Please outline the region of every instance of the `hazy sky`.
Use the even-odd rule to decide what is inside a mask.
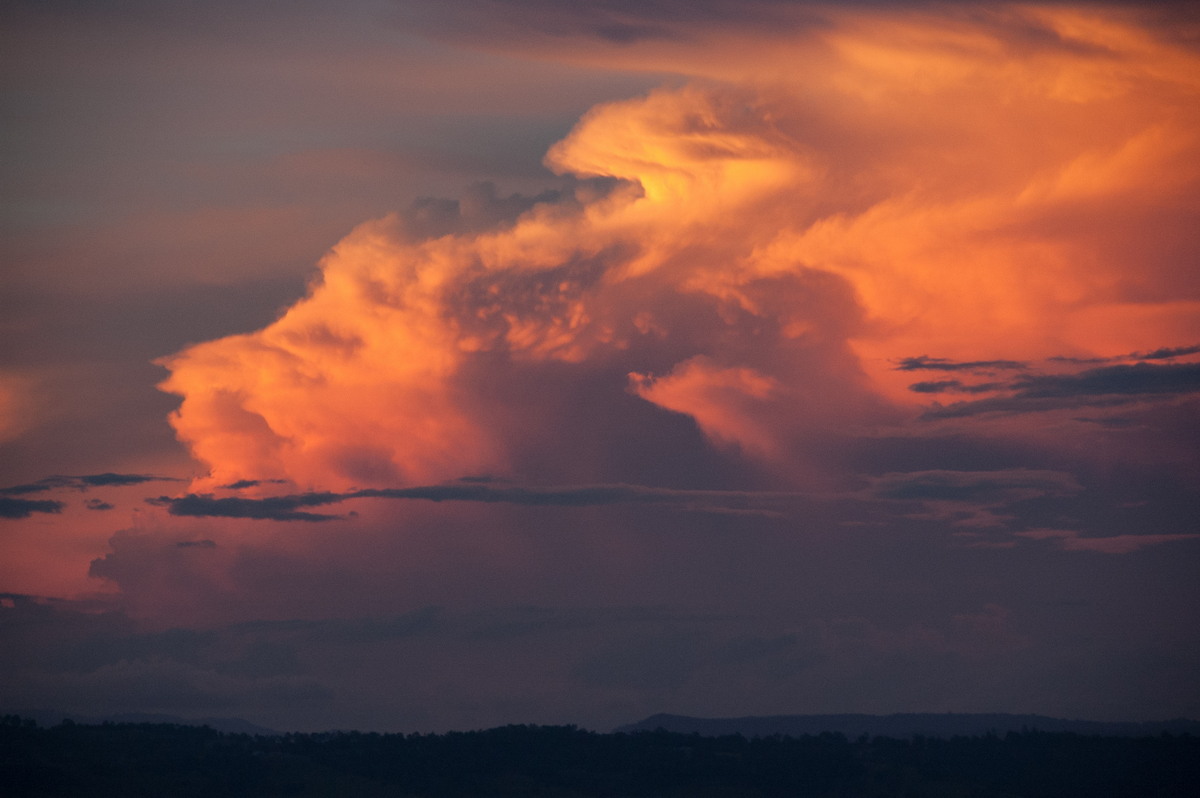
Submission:
[[[10,2],[0,19],[2,73],[0,435],[0,710],[238,716],[276,729],[448,730],[516,723],[572,723],[603,730],[659,712],[714,716],[850,712],[1026,712],[1109,721],[1200,715],[1200,17],[1185,4],[840,3],[604,0],[579,7],[549,0],[289,2],[63,2]]]

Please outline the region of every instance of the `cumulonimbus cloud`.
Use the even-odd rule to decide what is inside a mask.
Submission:
[[[689,420],[713,448],[795,477],[814,437],[884,422],[913,398],[904,371],[971,366],[1003,371],[1056,354],[1084,358],[1183,344],[1200,338],[1200,280],[1180,268],[1200,246],[1193,227],[1180,224],[1200,198],[1200,55],[1127,9],[1012,6],[952,14],[923,7],[806,9],[822,21],[764,34],[710,26],[632,36],[628,48],[589,50],[588,58],[620,68],[669,68],[693,81],[591,110],[545,160],[559,174],[607,181],[602,191],[584,181],[574,194],[510,203],[519,216],[483,229],[424,233],[398,216],[365,223],[332,249],[308,295],[263,330],[194,346],[162,362],[172,373],[162,387],[184,398],[171,423],[212,476],[199,487],[273,478],[330,490],[441,482],[472,473],[513,473],[532,466],[531,446],[558,447],[588,468],[611,460],[612,449],[654,445],[616,423],[675,415]],[[556,44],[540,57],[567,57]]]

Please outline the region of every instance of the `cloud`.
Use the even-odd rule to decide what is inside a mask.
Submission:
[[[895,369],[903,371],[921,370],[989,372],[997,370],[1020,370],[1028,368],[1027,363],[1005,360],[955,362],[945,358],[933,358],[926,356],[903,358]]]
[[[745,367],[733,368],[718,366],[705,356],[701,355],[679,364],[667,375],[656,378],[650,375],[630,373],[631,388],[636,395],[662,407],[689,415],[719,444],[736,445],[749,451],[768,456],[776,454],[777,440],[770,430],[757,421],[754,405],[770,399],[781,391],[778,382],[772,378]]]
[[[1195,575],[1157,533],[1194,533],[1198,397],[1186,370],[1096,370],[1135,365],[1187,367],[1200,340],[1197,45],[1137,6],[851,3],[405,3],[397,14],[430,17],[427,27],[491,55],[411,39],[421,20],[401,31],[368,30],[371,15],[316,9],[313,16],[190,9],[167,29],[138,15],[45,14],[34,38],[14,33],[52,111],[88,85],[141,87],[81,130],[145,121],[134,138],[162,150],[148,162],[119,136],[100,136],[114,157],[52,172],[135,196],[139,175],[189,207],[144,215],[86,194],[47,193],[66,212],[136,218],[64,251],[48,247],[22,273],[51,276],[73,299],[70,312],[12,299],[14,332],[49,330],[72,364],[137,363],[92,379],[135,398],[165,348],[165,390],[129,414],[156,443],[95,410],[92,391],[66,391],[38,344],[12,350],[37,379],[0,401],[0,437],[58,411],[41,397],[71,395],[79,414],[35,429],[61,443],[39,455],[136,471],[15,483],[51,473],[81,474],[91,466],[40,467],[7,483],[0,499],[62,499],[61,516],[4,524],[9,588],[60,595],[95,595],[72,608],[0,598],[5,696],[176,711],[208,700],[280,729],[336,725],[409,731],[507,722],[623,723],[660,710],[724,715],[781,711],[971,711],[982,701],[1080,715],[1095,712],[1178,712],[1196,702],[1195,609],[1178,599]],[[920,423],[932,399],[972,409],[954,422]],[[166,472],[205,474],[187,487],[138,481]],[[306,284],[296,271],[337,240]],[[1066,555],[1141,547],[1135,558]],[[1069,528],[1039,543],[1013,531]],[[208,92],[236,77],[254,92]]]
[[[1192,540],[1200,538],[1200,534],[1128,534],[1101,536],[1086,536],[1075,530],[1055,529],[1032,529],[1015,533],[1017,536],[1034,540],[1048,540],[1054,542],[1057,547],[1066,551],[1086,551],[1107,554],[1127,554],[1137,552],[1143,549],[1164,544]]]
[[[951,392],[974,393],[985,393],[1003,387],[1002,383],[967,384],[957,380],[943,380],[939,381],[926,381],[909,384],[909,390],[919,393],[942,393]]]
[[[77,477],[70,477],[66,479],[75,480],[86,486],[119,486],[141,484],[152,481],[181,481],[176,478],[159,476],[136,474],[118,474],[109,472],[100,474]]]
[[[267,519],[279,521],[324,521],[336,519],[340,516],[307,512],[297,508],[325,505],[342,501],[346,496],[329,493],[310,494],[253,499],[236,497],[215,498],[210,495],[189,494],[178,498],[161,497],[147,500],[151,504],[166,506],[171,514],[179,516]]]
[[[1155,365],[1147,363],[1129,364],[1092,369],[1077,375],[1033,375],[1017,380],[1014,386],[1018,397],[1032,399],[1085,397],[1115,395],[1186,394],[1200,391],[1200,363]]]
[[[1123,554],[1137,551],[1150,546],[1198,538],[1200,535],[1122,535],[1102,537],[1073,537],[1061,539],[1060,546],[1064,549],[1074,551],[1091,551],[1109,554]]]
[[[972,501],[1005,502],[1050,496],[1070,495],[1083,490],[1075,478],[1067,472],[1025,469],[1010,469],[995,471],[977,471],[971,472],[942,470],[885,474],[870,479],[871,484],[863,495],[878,499],[932,501]]]
[[[1090,364],[1134,360],[1149,360],[1172,359],[1200,353],[1200,344],[1191,346],[1161,347],[1145,352],[1135,352],[1104,358],[1081,358],[1066,356],[1057,356],[1049,358],[1050,361],[1058,361],[1072,363]]]
[[[913,502],[923,511],[905,513],[909,518],[942,521],[959,528],[995,528],[1007,526],[1012,519],[1014,505],[1036,499],[1069,497],[1082,492],[1083,488],[1072,474],[1059,471],[1027,469],[1008,469],[992,471],[961,471],[937,470],[914,472],[897,472],[869,478],[870,486],[856,494],[858,498],[879,501]]]
[[[553,205],[563,207],[577,206],[582,198],[596,199],[620,189],[619,181],[603,178],[568,181],[566,189],[550,189],[530,197],[516,192],[502,197],[493,181],[486,181],[470,185],[459,200],[434,197],[420,197],[397,217],[406,237],[412,240],[436,239],[449,235],[457,236],[483,233],[509,227],[522,215],[538,206]]]
[[[613,485],[555,486],[538,487],[502,486],[473,481],[464,483],[403,488],[364,489],[345,493],[314,493],[253,499],[249,498],[190,494],[180,497],[162,497],[147,499],[148,503],[166,507],[172,516],[219,517],[285,521],[337,521],[341,516],[307,512],[298,508],[322,506],[358,499],[416,500],[436,502],[454,501],[553,507],[583,507],[620,504],[661,504],[699,510],[760,512],[804,498],[800,494],[780,492],[717,490],[683,490],[618,484]]]
[[[19,519],[26,518],[35,513],[60,514],[67,506],[64,502],[56,500],[34,500],[15,497],[65,489],[86,491],[93,487],[117,487],[137,485],[153,481],[183,481],[176,478],[137,474],[102,473],[91,475],[73,476],[55,475],[30,483],[21,484],[0,489],[0,518]],[[89,499],[85,506],[92,510],[109,510],[114,506],[99,499]]]
[[[240,480],[230,484],[221,486],[223,489],[237,490],[258,486],[264,483],[264,480]]]
[[[1194,346],[1172,347],[1162,347],[1149,352],[1136,352],[1126,356],[1131,359],[1147,360],[1164,359],[1170,359],[1200,353],[1200,345],[1192,345]]]
[[[25,518],[34,513],[60,513],[65,505],[61,502],[49,500],[30,500],[0,496],[0,518],[17,519]]]
[[[182,480],[173,477],[137,474],[122,474],[107,472],[99,474],[78,476],[69,476],[57,475],[44,478],[35,482],[0,489],[0,495],[21,495],[65,488],[77,490],[86,490],[92,487],[110,486],[115,487],[137,485],[155,481],[170,481],[177,482]]]
[[[50,477],[37,482],[18,485],[0,489],[0,494],[5,496],[18,495],[47,491],[65,484],[61,480],[64,478],[54,477]]]
[[[925,417],[933,419],[962,417],[990,413],[1013,413],[1036,412],[1088,406],[1111,407],[1149,399],[1179,397],[1200,393],[1200,363],[1184,363],[1158,364],[1141,362],[1092,368],[1075,374],[1033,374],[1021,376],[1007,384],[987,388],[1008,394],[970,402],[959,402],[944,406],[938,405],[926,411]],[[912,390],[923,390],[911,385]]]
[[[567,187],[523,198],[480,185],[461,201],[424,199],[402,214],[365,223],[332,248],[306,296],[262,330],[198,344],[160,362],[171,372],[162,388],[183,398],[171,422],[192,453],[212,471],[194,490],[280,477],[319,491],[438,483],[471,473],[572,483],[648,481],[702,460],[714,475],[748,463],[791,486],[841,479],[821,461],[835,440],[897,422],[911,412],[915,394],[990,392],[992,385],[949,380],[905,384],[910,372],[1017,373],[995,396],[927,410],[928,419],[1177,393],[1194,388],[1194,366],[1178,362],[1072,375],[1027,374],[1030,364],[1055,355],[1087,357],[1146,350],[1145,338],[1195,340],[1200,285],[1178,269],[1197,243],[1172,214],[1200,195],[1196,52],[1139,16],[1098,8],[1008,6],[962,15],[922,6],[756,6],[741,34],[716,24],[731,8],[714,2],[680,19],[673,4],[641,10],[616,2],[580,12],[533,4],[507,5],[498,25],[537,11],[535,56],[571,60],[566,41],[601,43],[578,57],[615,69],[654,64],[688,80],[634,99],[595,106],[545,158]],[[1130,250],[1149,238],[1157,242],[1134,277]],[[465,31],[441,12],[426,9],[423,23]],[[630,476],[627,464],[654,460],[660,474]],[[497,6],[485,5],[463,25],[493,18]],[[654,429],[672,430],[671,448],[653,442]]]

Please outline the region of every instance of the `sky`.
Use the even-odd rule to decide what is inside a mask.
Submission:
[[[1200,15],[1187,4],[700,1],[372,0],[243,3],[58,0],[8,3],[0,19],[0,265],[0,709],[96,716],[129,712],[236,717],[279,730],[451,731],[518,723],[571,724],[603,731],[661,712],[699,716],[927,712],[1013,712],[1098,720],[1200,718]]]

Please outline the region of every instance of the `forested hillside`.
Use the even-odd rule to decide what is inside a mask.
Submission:
[[[948,739],[864,737],[852,740],[837,734],[795,737],[705,737],[666,732],[598,734],[571,727],[510,726],[484,731],[427,735],[340,732],[262,736],[223,733],[204,727],[156,724],[62,724],[46,729],[20,717],[6,716],[0,726],[0,784],[7,796],[342,796],[875,796],[1004,797],[1191,796],[1200,778],[1200,738],[1188,735],[1129,738],[1083,736],[1069,733],[1021,733]]]

